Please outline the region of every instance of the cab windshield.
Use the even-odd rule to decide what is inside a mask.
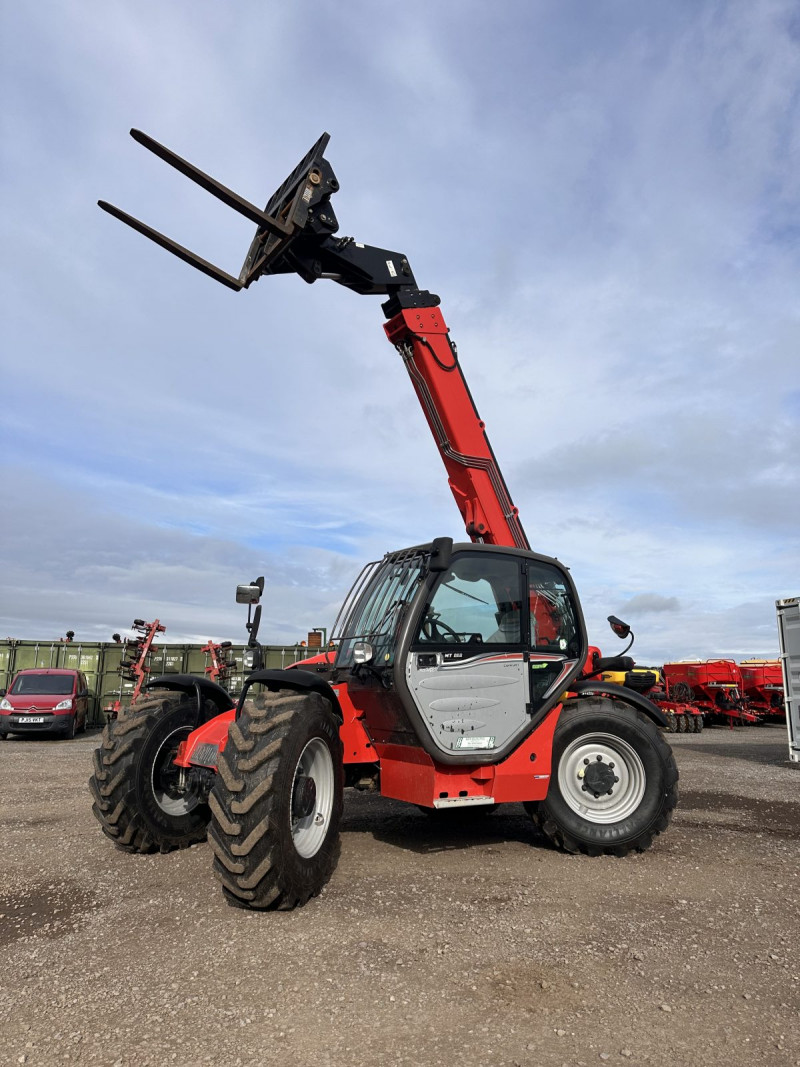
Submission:
[[[426,556],[418,552],[404,554],[395,553],[364,568],[344,604],[333,633],[337,646],[336,667],[351,667],[354,663],[353,650],[356,643],[368,642],[373,650],[371,665],[376,668],[392,667],[399,624],[424,575]]]

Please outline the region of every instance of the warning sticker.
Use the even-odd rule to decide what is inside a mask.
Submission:
[[[495,745],[495,736],[462,736],[457,739],[456,746],[457,749],[492,749]]]
[[[397,276],[396,270],[392,260],[387,260],[386,263],[389,274],[393,278]]]

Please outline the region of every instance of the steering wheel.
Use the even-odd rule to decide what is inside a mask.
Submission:
[[[426,640],[433,642],[454,643],[461,643],[461,636],[451,627],[446,623],[442,622],[435,614],[429,614],[424,619],[422,625],[422,633]]]

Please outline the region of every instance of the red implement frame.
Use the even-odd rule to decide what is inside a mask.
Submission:
[[[216,643],[209,638],[207,644],[202,649],[207,658],[204,673],[210,680],[224,686],[229,682],[236,665],[235,659],[229,659],[231,642]]]
[[[152,622],[136,619],[130,628],[139,635],[125,642],[124,654],[133,657],[129,660],[122,659],[119,670],[122,679],[135,682],[130,701],[130,707],[136,703],[145,684],[150,671],[148,660],[156,634],[165,632],[166,628],[157,618]],[[120,698],[104,708],[107,718],[116,718],[123,706]]]

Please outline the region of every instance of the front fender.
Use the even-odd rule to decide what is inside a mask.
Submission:
[[[247,677],[238,705],[235,709],[227,693],[214,683],[207,680],[183,675],[169,676],[165,679],[156,679],[150,684],[169,682],[174,683],[169,686],[159,684],[160,688],[186,689],[190,692],[194,692],[194,683],[200,683],[202,694],[213,699],[213,688],[218,690],[226,697],[226,706],[219,709],[222,713],[205,722],[192,732],[181,744],[174,762],[178,766],[187,768],[194,765],[216,769],[219,754],[226,746],[229,727],[234,720],[247,696],[249,687],[254,683],[266,684],[271,688],[293,689],[300,692],[316,691],[330,701],[338,717],[344,719],[337,694],[324,679],[308,671],[293,669],[266,669],[254,672]]]
[[[314,672],[291,667],[284,669],[266,669],[253,672],[246,679],[237,707],[237,717],[252,683],[260,683],[271,689],[289,689],[301,692],[317,692],[330,702],[336,715],[343,721],[343,712],[336,692],[326,680]]]
[[[666,729],[668,725],[666,717],[657,705],[645,697],[631,689],[614,683],[602,682],[591,679],[571,683],[569,691],[579,697],[596,696],[608,696],[621,702],[626,703],[647,715],[659,728]]]

